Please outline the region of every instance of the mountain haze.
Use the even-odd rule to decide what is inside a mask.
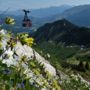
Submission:
[[[81,6],[76,6],[69,9],[65,11],[61,14],[58,14],[52,17],[52,21],[53,19],[54,21],[62,18],[65,18],[75,24],[81,26],[85,26],[90,27],[90,5],[79,5]]]

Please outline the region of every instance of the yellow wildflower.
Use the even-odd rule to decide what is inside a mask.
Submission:
[[[34,39],[30,37],[31,38],[26,38],[25,41],[27,44],[27,45],[32,46],[33,42],[34,44]]]
[[[15,20],[13,18],[9,17],[8,16],[5,20],[5,23],[9,25],[14,25],[15,24]]]
[[[2,43],[0,43],[0,49],[2,47]]]

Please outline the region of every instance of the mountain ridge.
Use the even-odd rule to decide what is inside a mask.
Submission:
[[[59,20],[52,23],[48,23],[41,27],[36,31],[35,36],[37,42],[49,41],[53,41],[57,43],[63,42],[64,43],[67,45],[73,44],[82,45],[86,45],[86,46],[90,45],[89,40],[90,42],[89,34],[90,36],[90,29],[85,27],[78,27],[78,26],[73,24],[69,21],[65,19],[61,19],[63,20]]]

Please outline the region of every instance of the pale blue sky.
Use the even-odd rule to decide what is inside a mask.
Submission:
[[[69,5],[75,5],[86,4],[90,4],[90,0],[0,0],[0,11],[1,9],[4,10],[8,8],[8,7],[12,9],[10,10],[15,9],[13,10],[17,9],[28,8],[26,9],[37,8],[47,7],[54,6],[58,6],[66,4]]]

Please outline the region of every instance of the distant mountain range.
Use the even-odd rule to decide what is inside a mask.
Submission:
[[[62,13],[66,10],[71,8],[72,7],[74,6],[65,5],[61,5],[63,6],[54,6],[45,8],[35,9],[30,9],[31,13],[30,11],[29,17],[30,16],[38,18],[43,18],[51,16]],[[21,11],[23,10],[10,11],[8,10],[7,14],[18,16],[25,14]]]
[[[46,23],[51,23],[53,22],[64,18],[77,25],[80,26],[90,27],[90,18],[89,20],[90,16],[90,5],[86,5],[74,6],[63,5],[63,6],[54,7],[44,8],[39,9],[31,10],[31,14],[30,12],[29,17],[32,21],[33,26],[32,26],[31,30],[32,28],[36,30],[36,29],[40,27]],[[18,29],[20,30],[24,14],[22,11],[23,10],[19,10],[15,11],[9,11],[3,15],[3,17],[10,16],[14,17],[16,21],[17,25],[16,23],[16,27],[20,28]]]
[[[69,9],[65,11],[61,14],[56,14],[58,15],[53,16],[52,20],[58,20],[62,18],[65,18],[75,24],[81,26],[85,26],[90,27],[90,5],[79,5],[81,6],[76,6]]]
[[[37,9],[32,10],[34,9],[32,9],[30,14],[28,14],[28,15],[31,20],[33,25],[32,28],[28,29],[27,32],[30,32],[32,29],[35,30],[39,27],[46,23],[47,22],[46,19],[46,17],[48,21],[50,17],[60,13],[60,14],[66,10],[71,8],[72,6],[67,5],[63,5],[63,6],[52,7]],[[0,15],[1,18],[5,18],[6,16],[10,16],[14,18],[15,18],[16,22],[16,25],[12,27],[13,31],[15,32],[16,31],[17,32],[21,32],[26,31],[25,28],[22,27],[21,24],[22,26],[22,22],[24,15],[24,14],[22,10],[10,11],[9,10],[7,11],[2,15]],[[4,13],[2,12],[4,11],[0,12],[0,13]],[[8,30],[8,27],[7,28]]]
[[[51,15],[47,13],[46,12],[45,10],[45,13],[49,15],[45,16],[47,17],[38,18],[37,21],[38,23],[39,21],[40,26],[46,23],[50,22],[50,23],[64,18],[77,25],[80,26],[90,27],[90,5],[82,5],[78,6],[72,6],[74,7],[70,6],[66,6],[66,8],[62,9],[64,7],[60,8],[58,6],[58,10],[57,8],[55,9],[54,8],[56,7],[53,7],[53,9],[51,11],[49,7],[48,11],[46,8],[46,10],[51,13]],[[57,10],[57,13],[52,14],[52,13],[54,10]],[[42,17],[42,13],[41,11],[41,15]]]
[[[47,8],[44,8],[33,10],[32,9],[31,16],[42,18],[48,17],[58,14],[62,13],[66,10],[71,8],[72,7],[74,6],[65,5],[61,5],[63,6],[56,6],[55,8],[55,6]]]
[[[66,45],[72,45],[70,44],[81,45],[90,46],[90,29],[88,28],[83,27],[79,27],[73,24],[65,19],[61,19],[63,20],[59,20],[52,23],[48,23],[41,27],[37,30],[34,36],[37,42],[37,43],[46,42],[52,42],[58,44],[62,42],[63,43]]]

